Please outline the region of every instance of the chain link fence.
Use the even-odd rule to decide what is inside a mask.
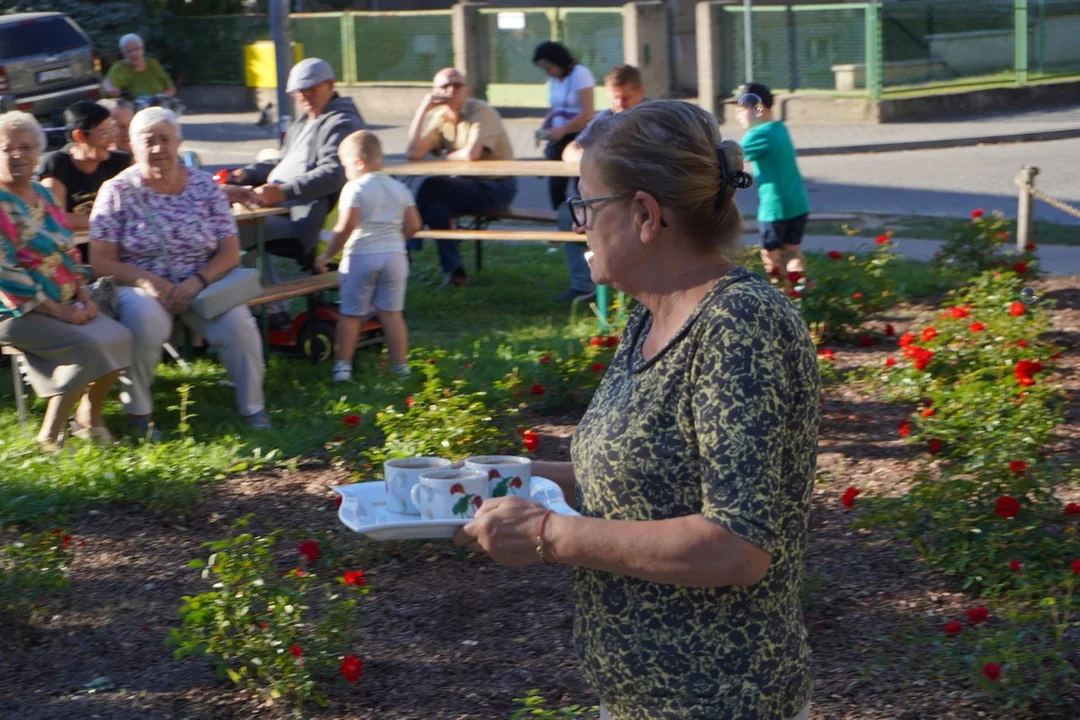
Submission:
[[[453,65],[452,13],[435,11],[419,13],[352,13],[355,52],[354,81],[359,82],[418,82],[429,83],[439,69]]]
[[[346,50],[343,45],[343,15],[339,13],[290,14],[290,29],[292,41],[302,45],[304,57],[319,57],[331,65],[337,78],[341,81],[346,80]]]

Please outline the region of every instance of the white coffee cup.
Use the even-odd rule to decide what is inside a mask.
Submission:
[[[422,472],[417,483],[410,491],[411,500],[418,507],[422,518],[430,520],[471,520],[483,501],[489,497],[487,476],[483,473],[463,468],[448,468]]]
[[[418,515],[420,511],[411,499],[410,494],[412,489],[418,481],[421,474],[431,470],[449,467],[452,463],[446,459],[435,457],[412,457],[389,460],[384,465],[384,472],[387,502],[387,507],[391,512]]]
[[[465,459],[465,468],[483,472],[489,480],[489,493],[492,498],[507,496],[516,496],[528,499],[530,495],[531,486],[531,459],[526,457],[508,456],[476,456]]]

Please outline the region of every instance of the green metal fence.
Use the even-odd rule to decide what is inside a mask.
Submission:
[[[334,70],[335,76],[340,82],[348,82],[346,70],[347,53],[343,39],[343,13],[290,14],[290,31],[294,42],[302,44],[304,57],[318,57],[329,63]]]
[[[601,80],[611,67],[624,61],[622,10],[618,7],[595,7],[591,8],[546,8],[510,9],[484,8],[479,11],[485,22],[492,80],[486,89],[489,102],[504,106],[544,107],[548,104],[546,77],[531,61],[537,44],[546,40],[559,41],[568,47],[577,60],[592,71],[598,82],[596,97],[597,107],[606,107],[608,102]]]
[[[1080,0],[919,0],[864,4],[755,7],[752,15],[753,79],[777,89],[795,91],[828,91],[841,94],[881,95],[938,87],[1013,84],[1080,74]],[[731,93],[745,80],[743,7],[725,5],[718,14],[720,27],[722,90]]]
[[[352,77],[357,82],[418,82],[429,83],[439,69],[454,65],[451,11],[432,11],[428,12],[368,13],[352,13],[355,64]]]

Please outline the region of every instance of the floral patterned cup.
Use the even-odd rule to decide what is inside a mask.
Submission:
[[[528,499],[530,495],[531,473],[531,461],[528,457],[506,456],[475,456],[466,459],[465,464],[466,468],[484,473],[489,478],[489,489],[490,497],[517,496]]]
[[[417,483],[422,473],[432,470],[450,467],[451,461],[436,457],[412,457],[387,461],[384,466],[384,472],[387,502],[387,507],[391,512],[418,515],[420,511],[410,498],[411,490]]]
[[[489,497],[488,478],[484,473],[467,469],[450,468],[425,471],[420,474],[418,482],[410,491],[411,500],[419,509],[421,516],[428,520],[445,520],[472,519],[484,500]]]

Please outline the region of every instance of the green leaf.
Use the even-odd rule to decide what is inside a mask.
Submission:
[[[242,680],[241,675],[237,672],[231,668],[227,668],[226,671],[230,679],[236,684],[241,684]]]
[[[495,487],[490,494],[494,498],[503,497],[507,495],[509,478],[503,478]]]
[[[187,567],[194,569],[198,569],[206,567],[205,561],[198,559],[194,559],[188,562]]]
[[[460,516],[464,516],[468,509],[471,496],[472,495],[466,494],[456,502],[452,509],[452,514]]]

